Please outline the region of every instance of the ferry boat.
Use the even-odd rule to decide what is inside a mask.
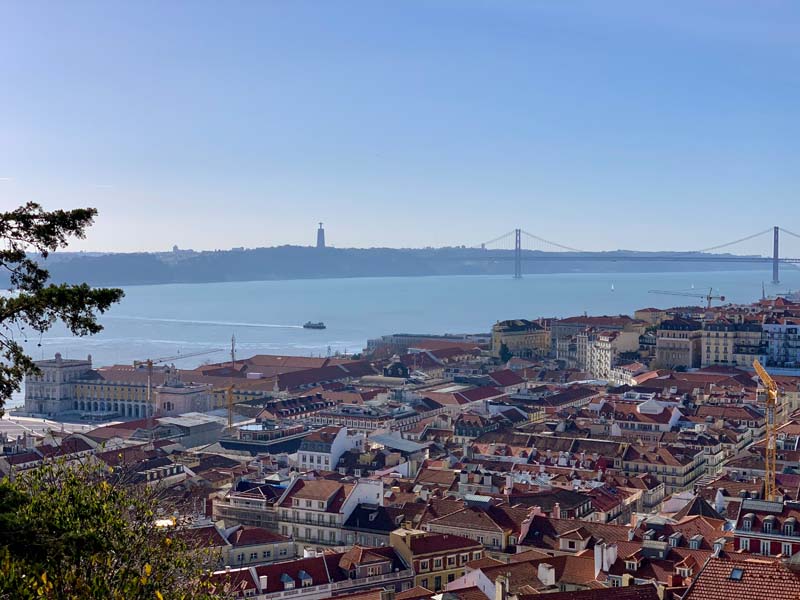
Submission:
[[[303,328],[310,329],[326,329],[326,325],[322,322],[313,322],[309,321],[309,322],[304,323]]]

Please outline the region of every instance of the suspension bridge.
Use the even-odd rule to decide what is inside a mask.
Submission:
[[[774,284],[780,283],[780,264],[800,264],[800,258],[781,257],[780,252],[781,233],[800,240],[800,235],[777,225],[750,235],[731,241],[704,248],[689,251],[649,252],[624,251],[608,252],[587,251],[550,240],[518,228],[472,247],[476,252],[472,254],[458,256],[472,260],[501,260],[514,261],[514,279],[522,279],[522,262],[527,261],[567,261],[684,262],[741,263],[763,263],[772,265],[772,280]],[[767,236],[772,240],[771,251],[763,255],[714,254],[715,252]]]

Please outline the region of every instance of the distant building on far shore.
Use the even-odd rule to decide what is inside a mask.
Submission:
[[[317,237],[316,248],[326,248],[325,241],[325,233],[322,222],[320,222],[319,227],[317,231]]]

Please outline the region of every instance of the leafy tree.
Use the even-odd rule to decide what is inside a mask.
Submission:
[[[215,557],[198,549],[172,528],[159,526],[156,522],[159,491],[154,487],[129,485],[125,477],[113,476],[98,462],[67,463],[60,461],[45,463],[42,467],[23,472],[0,482],[0,599],[24,600],[38,598],[68,599],[107,598],[132,600],[225,598],[227,590],[214,591],[207,576]]]
[[[29,332],[43,334],[58,320],[63,321],[72,333],[80,336],[96,334],[103,328],[97,321],[97,315],[104,312],[124,296],[121,289],[95,289],[86,284],[73,285],[48,283],[50,273],[35,260],[36,255],[46,258],[50,253],[66,246],[70,237],[83,238],[86,230],[92,223],[97,211],[92,208],[46,211],[38,204],[30,202],[12,211],[0,213],[0,271],[6,271],[11,290],[6,294],[0,295],[0,417],[5,402],[19,387],[25,375],[37,372],[34,363],[21,344]]]
[[[499,351],[499,358],[503,363],[507,363],[513,356],[512,352],[509,349],[505,343],[501,343]]]

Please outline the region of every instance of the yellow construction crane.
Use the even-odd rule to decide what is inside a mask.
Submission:
[[[218,388],[211,390],[211,394],[212,393],[224,392],[227,409],[228,427],[229,431],[233,429],[233,408],[234,404],[233,399],[233,391],[236,387],[233,385],[229,385],[222,388]]]
[[[778,493],[776,485],[776,463],[777,429],[776,415],[778,406],[778,386],[756,358],[752,364],[767,393],[766,404],[766,429],[765,476],[765,500],[772,501],[778,499]]]

